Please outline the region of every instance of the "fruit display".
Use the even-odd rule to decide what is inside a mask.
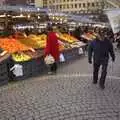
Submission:
[[[36,48],[45,48],[46,45],[47,35],[43,34],[41,35],[37,35],[39,36],[34,35],[30,35],[27,37],[20,39],[18,39],[20,42],[30,47],[38,49]]]
[[[78,46],[78,48],[86,45],[85,43],[79,41],[79,42],[72,43],[70,46],[73,48],[77,48]]]
[[[30,51],[26,51],[25,54],[29,56],[33,59],[41,57],[44,55],[44,50],[41,50],[39,49],[34,52],[34,53]]]
[[[68,34],[65,34],[59,33],[58,36],[59,39],[66,42],[71,43],[77,42],[78,40],[74,37]]]
[[[21,62],[28,61],[32,58],[31,57],[23,53],[13,53],[12,55],[12,59],[17,62]]]
[[[96,38],[96,34],[94,33],[88,33],[90,32],[83,34],[81,37],[89,41],[91,41],[95,39]]]
[[[1,40],[0,41],[0,48],[1,48],[9,53],[14,53],[20,51],[25,51],[31,49],[29,47],[25,46],[25,45],[20,43],[20,42],[15,39],[11,39],[5,38]]]

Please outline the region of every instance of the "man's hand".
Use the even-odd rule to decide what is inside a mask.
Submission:
[[[89,60],[89,64],[92,64],[92,60]]]
[[[112,62],[115,62],[115,58],[112,58]]]

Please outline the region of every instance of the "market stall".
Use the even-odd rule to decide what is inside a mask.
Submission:
[[[8,55],[10,56],[6,58],[9,62],[5,62],[6,66],[6,72],[7,79],[6,77],[7,82],[6,83],[10,80],[21,80],[25,79],[45,73],[47,73],[47,65],[45,65],[44,58],[44,49],[46,46],[47,36],[46,31],[45,33],[48,23],[48,19],[46,14],[42,11],[42,12],[31,11],[27,11],[22,9],[22,11],[20,10],[14,10],[11,12],[7,11],[6,13],[2,12],[1,15],[5,14],[4,15],[3,18],[5,18],[3,22],[5,22],[5,27],[4,25],[2,31],[5,32],[9,32],[9,34],[5,34],[0,36],[0,47],[3,51],[4,52],[0,54],[1,55],[4,53],[5,56]],[[61,27],[57,26],[58,30],[56,30],[56,33],[59,40],[59,47],[61,54],[64,58],[64,61],[59,61],[62,62],[66,62],[79,57],[84,54],[84,48],[85,44],[74,37],[62,29]],[[67,24],[61,24],[61,23],[58,25],[66,27],[64,26]],[[11,28],[7,31],[7,27]],[[6,28],[5,30],[4,27]]]

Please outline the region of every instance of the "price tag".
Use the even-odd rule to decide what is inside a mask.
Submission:
[[[79,48],[78,51],[79,55],[83,54],[84,53],[82,48]]]

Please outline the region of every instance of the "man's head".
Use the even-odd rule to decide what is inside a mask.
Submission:
[[[102,41],[102,39],[101,34],[97,33],[96,35],[96,39]]]

